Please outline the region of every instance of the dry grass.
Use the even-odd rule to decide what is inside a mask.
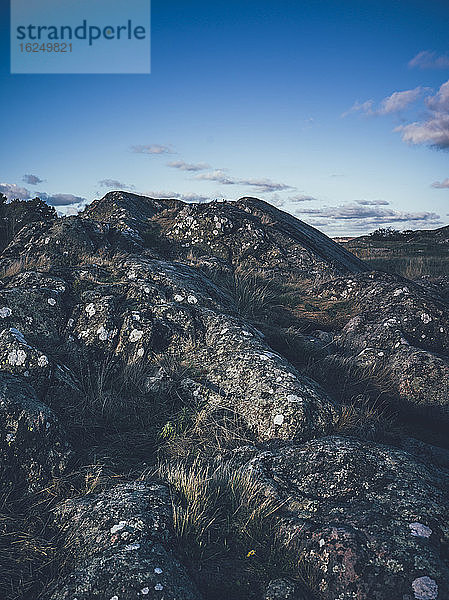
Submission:
[[[262,486],[250,471],[232,465],[221,463],[217,465],[203,463],[199,458],[189,464],[184,462],[166,463],[159,467],[159,475],[170,484],[173,494],[172,502],[174,526],[178,541],[179,550],[187,564],[192,568],[200,588],[206,596],[218,600],[223,598],[247,599],[260,597],[262,585],[273,578],[290,577],[302,582],[302,558],[292,540],[287,544],[278,533],[278,517],[284,504],[266,495]]]
[[[252,319],[261,319],[266,318],[276,304],[280,304],[280,299],[283,289],[273,280],[267,279],[260,275],[251,272],[247,273],[242,273],[237,271],[231,274],[221,274],[216,281],[219,286],[231,296],[235,310],[242,316]]]
[[[190,406],[187,412],[181,411],[181,421],[171,422],[173,426],[163,431],[161,436],[164,442],[159,451],[163,455],[178,458],[190,459],[199,456],[213,458],[231,449],[255,443],[254,435],[248,430],[241,416],[227,407],[213,406]]]
[[[24,271],[38,271],[45,272],[49,270],[51,266],[50,259],[44,255],[37,258],[26,256],[12,262],[8,267],[4,268],[0,275],[0,278],[11,278]]]

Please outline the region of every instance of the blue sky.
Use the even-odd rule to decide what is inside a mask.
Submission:
[[[9,11],[4,2],[1,9],[0,66],[2,144],[0,152],[0,189],[10,197],[31,197],[39,194],[67,214],[111,189],[122,188],[153,196],[176,196],[189,201],[219,198],[236,199],[247,194],[265,199],[331,235],[358,234],[386,225],[400,229],[434,228],[449,224],[449,2],[434,0],[257,0],[219,2],[152,0],[152,73],[148,75],[10,75],[9,70]]]

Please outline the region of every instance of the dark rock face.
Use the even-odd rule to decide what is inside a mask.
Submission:
[[[352,318],[335,338],[336,343],[353,356],[358,364],[374,366],[388,365],[389,375],[402,402],[411,410],[418,414],[435,416],[449,421],[449,315],[447,306],[438,296],[411,282],[397,276],[375,273],[366,273],[349,278],[339,278],[323,285],[320,292],[335,298],[352,299],[360,306],[359,314]]]
[[[248,465],[266,485],[267,492],[286,502],[285,509],[286,516],[281,526],[282,533],[298,551],[302,552],[312,566],[316,568],[319,576],[318,586],[323,598],[331,600],[402,598],[408,597],[425,598],[447,598],[449,591],[449,569],[446,559],[449,531],[446,515],[448,496],[448,475],[416,461],[407,453],[387,447],[343,438],[331,437],[309,442],[301,446],[256,454]],[[416,592],[425,578],[438,595],[428,596]]]
[[[66,472],[69,456],[83,468],[93,456],[98,467],[113,445],[126,465],[118,474],[130,481],[117,485],[113,477],[103,489],[75,497],[72,490],[45,518],[60,532],[71,557],[61,557],[62,574],[40,597],[53,600],[128,599],[141,597],[192,600],[201,598],[201,561],[181,552],[179,524],[173,521],[173,491],[162,482],[138,474],[156,471],[156,444],[161,452],[174,430],[181,441],[202,415],[232,414],[247,437],[235,438],[228,448],[213,440],[205,460],[236,461],[247,468],[281,508],[275,529],[289,552],[288,569],[263,571],[258,590],[247,591],[257,575],[234,584],[236,600],[314,599],[329,600],[445,600],[449,597],[447,493],[449,454],[435,439],[417,440],[409,429],[388,438],[395,447],[342,435],[345,405],[326,372],[331,361],[349,368],[371,370],[389,390],[389,400],[398,413],[423,418],[422,428],[448,423],[449,308],[438,286],[419,286],[401,277],[368,271],[365,264],[316,230],[260,200],[189,205],[177,200],[157,200],[116,191],[94,202],[81,216],[29,224],[18,232],[0,256],[0,398],[1,469],[6,486],[23,485],[31,495]],[[287,284],[314,295],[316,304],[349,306],[333,327],[301,329],[294,306],[288,304]],[[238,291],[228,281],[237,273],[254,273],[274,282],[276,295],[256,318],[253,304],[264,305],[265,285],[242,279]],[[304,595],[304,573],[289,568],[300,557],[310,573],[309,592]],[[110,364],[122,368],[120,383],[107,381]],[[325,377],[310,377],[309,362],[320,364]],[[167,429],[157,418],[171,410]],[[350,434],[363,438],[367,429],[361,427]],[[274,331],[286,339],[276,347]],[[94,422],[89,438],[82,430]],[[137,457],[127,463],[127,452]]]
[[[187,574],[185,569],[168,549],[174,550],[169,492],[165,486],[142,482],[119,485],[98,495],[67,501],[56,509],[56,520],[63,529],[69,543],[70,562],[73,567],[71,574],[60,582],[57,589],[51,596],[51,600],[67,600],[75,597],[79,600],[91,600],[103,598],[115,598],[129,600],[141,597],[150,599],[175,598],[182,600],[199,600],[201,596]]]
[[[5,373],[0,373],[0,447],[1,451],[0,468],[1,478],[0,487],[8,487],[12,484],[22,486],[31,491],[35,491],[41,488],[53,477],[60,475],[66,469],[69,451],[65,436],[54,413],[46,406],[38,401],[35,393],[32,387],[19,378]]]

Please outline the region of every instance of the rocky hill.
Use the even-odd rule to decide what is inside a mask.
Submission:
[[[91,204],[80,216],[31,222],[16,233],[0,255],[0,572],[0,597],[7,599],[80,600],[127,600],[145,598],[164,600],[314,600],[445,600],[449,599],[448,446],[449,402],[449,306],[439,287],[378,271],[308,225],[256,198],[196,205],[114,191]]]

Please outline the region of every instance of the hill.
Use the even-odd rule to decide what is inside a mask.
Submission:
[[[0,256],[0,570],[0,594],[4,599],[85,600],[97,599],[260,600],[298,599],[387,600],[394,598],[448,598],[449,592],[447,499],[449,466],[446,432],[449,421],[449,307],[440,287],[369,269],[370,265],[307,224],[256,198],[198,204],[113,192],[93,203],[79,216],[28,222],[14,234]]]

